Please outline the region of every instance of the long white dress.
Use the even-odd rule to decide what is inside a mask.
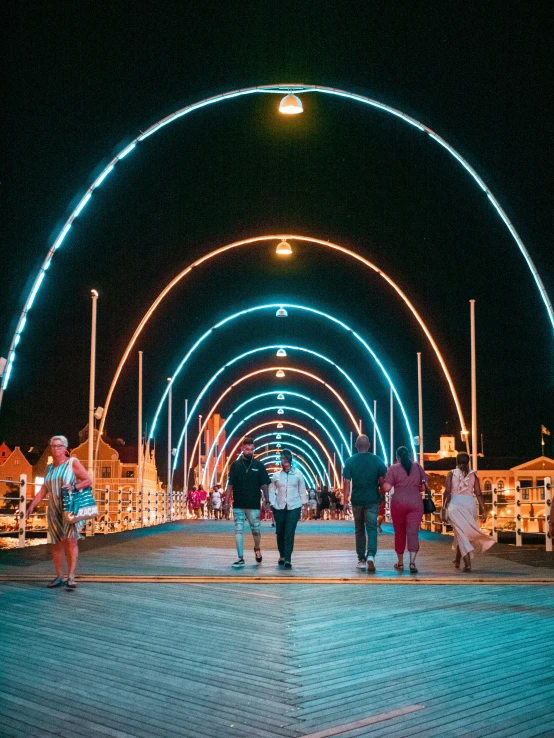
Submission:
[[[447,510],[448,518],[454,529],[454,547],[458,546],[463,557],[469,553],[472,558],[475,548],[484,552],[494,544],[493,538],[481,531],[478,522],[478,512],[474,497],[474,491],[476,476],[475,471],[469,471],[465,477],[460,469],[456,468],[453,472],[451,488],[452,494]]]

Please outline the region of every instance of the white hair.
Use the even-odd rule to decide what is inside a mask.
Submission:
[[[55,435],[50,438],[50,443],[53,441],[58,440],[60,441],[62,445],[68,448],[68,441],[66,437],[62,435]]]

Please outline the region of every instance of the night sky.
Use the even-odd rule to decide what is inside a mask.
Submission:
[[[426,135],[382,112],[328,95],[303,95],[305,114],[289,118],[276,113],[280,97],[265,95],[242,98],[192,113],[141,143],[94,195],[56,255],[30,315],[0,416],[0,439],[25,447],[42,444],[52,433],[65,433],[73,445],[87,420],[90,305],[90,288],[99,289],[97,404],[103,405],[113,373],[133,330],[162,287],[194,259],[235,239],[287,231],[333,241],[365,255],[392,277],[416,305],[444,352],[470,424],[469,298],[477,299],[479,423],[487,455],[539,455],[541,423],[554,431],[553,332],[525,261],[486,197],[462,167]],[[6,356],[14,326],[30,284],[58,230],[101,167],[141,131],[170,112],[214,94],[257,84],[300,82],[333,86],[368,95],[410,114],[440,134],[474,166],[505,209],[527,247],[550,295],[554,299],[552,105],[553,63],[549,4],[514,3],[358,2],[93,3],[4,2],[5,93],[2,168],[1,355]],[[426,449],[437,450],[441,432],[460,430],[453,402],[435,356],[411,314],[379,277],[321,246],[298,245],[290,262],[277,259],[273,244],[238,250],[202,266],[180,284],[160,308],[135,347],[144,351],[145,419],[149,424],[167,379],[190,346],[210,326],[232,312],[268,302],[297,302],[334,314],[363,335],[390,370],[417,431],[417,351],[423,352]],[[326,322],[298,315],[280,322],[268,311],[236,322],[203,347],[174,388],[175,425],[182,423],[185,396],[192,402],[209,377],[235,355],[266,344],[295,342],[330,356],[355,378],[370,403],[376,398],[388,439],[388,388],[374,364],[346,335]],[[107,419],[107,435],[136,441],[136,350],[121,378]],[[368,429],[369,420],[343,378],[323,363],[291,355],[286,362],[315,371],[340,390]],[[315,384],[286,378],[282,387],[301,391],[326,404],[349,432],[341,407]],[[241,374],[277,362],[268,352],[229,370],[210,396],[212,400]],[[221,408],[223,416],[249,395],[282,386],[267,378],[243,384]],[[160,473],[164,467],[166,418],[160,417]],[[398,442],[408,441],[397,417]]]

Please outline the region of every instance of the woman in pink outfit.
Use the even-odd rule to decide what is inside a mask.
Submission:
[[[457,467],[447,475],[446,484],[441,515],[444,522],[449,522],[454,528],[454,544],[456,551],[455,566],[459,569],[462,557],[464,561],[464,572],[471,572],[471,560],[475,548],[485,551],[493,545],[494,541],[489,535],[482,532],[477,521],[477,508],[475,503],[474,494],[479,503],[479,512],[481,521],[485,522],[486,516],[484,502],[478,478],[475,472],[469,469],[469,457],[467,453],[460,453],[457,457]]]
[[[388,492],[394,487],[394,492],[391,499],[390,507],[395,536],[395,549],[398,559],[394,567],[398,571],[402,571],[404,567],[404,552],[407,546],[410,558],[409,571],[414,574],[418,572],[415,562],[419,547],[419,531],[423,514],[423,503],[421,489],[422,485],[428,481],[428,476],[417,462],[412,462],[408,449],[403,446],[397,449],[397,463],[390,466],[386,474],[383,486],[383,491]]]

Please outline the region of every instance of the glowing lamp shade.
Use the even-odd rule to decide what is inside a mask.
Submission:
[[[292,249],[290,245],[287,241],[283,240],[277,245],[276,250],[276,254],[283,256],[289,256],[293,254]]]
[[[279,429],[282,429],[284,427],[283,423],[279,422],[281,423],[278,423],[276,427]]]
[[[281,408],[279,408],[277,412],[277,414],[282,415],[284,414],[284,410]]]
[[[285,399],[285,398],[284,394],[281,393],[277,395],[277,400],[281,400],[281,401]]]
[[[281,448],[281,444],[279,443],[277,443],[276,446],[276,448],[280,449]]]
[[[290,115],[294,115],[299,114],[303,112],[302,102],[301,102],[300,98],[292,94],[289,94],[281,100],[279,107],[279,112],[283,114]]]
[[[277,440],[281,440],[282,438],[281,434],[277,434],[276,437]]]
[[[281,369],[279,369],[276,373],[276,377],[279,378],[284,378],[285,376],[285,372]]]
[[[281,348],[277,351],[276,356],[279,357],[286,357],[287,355],[285,349]]]

